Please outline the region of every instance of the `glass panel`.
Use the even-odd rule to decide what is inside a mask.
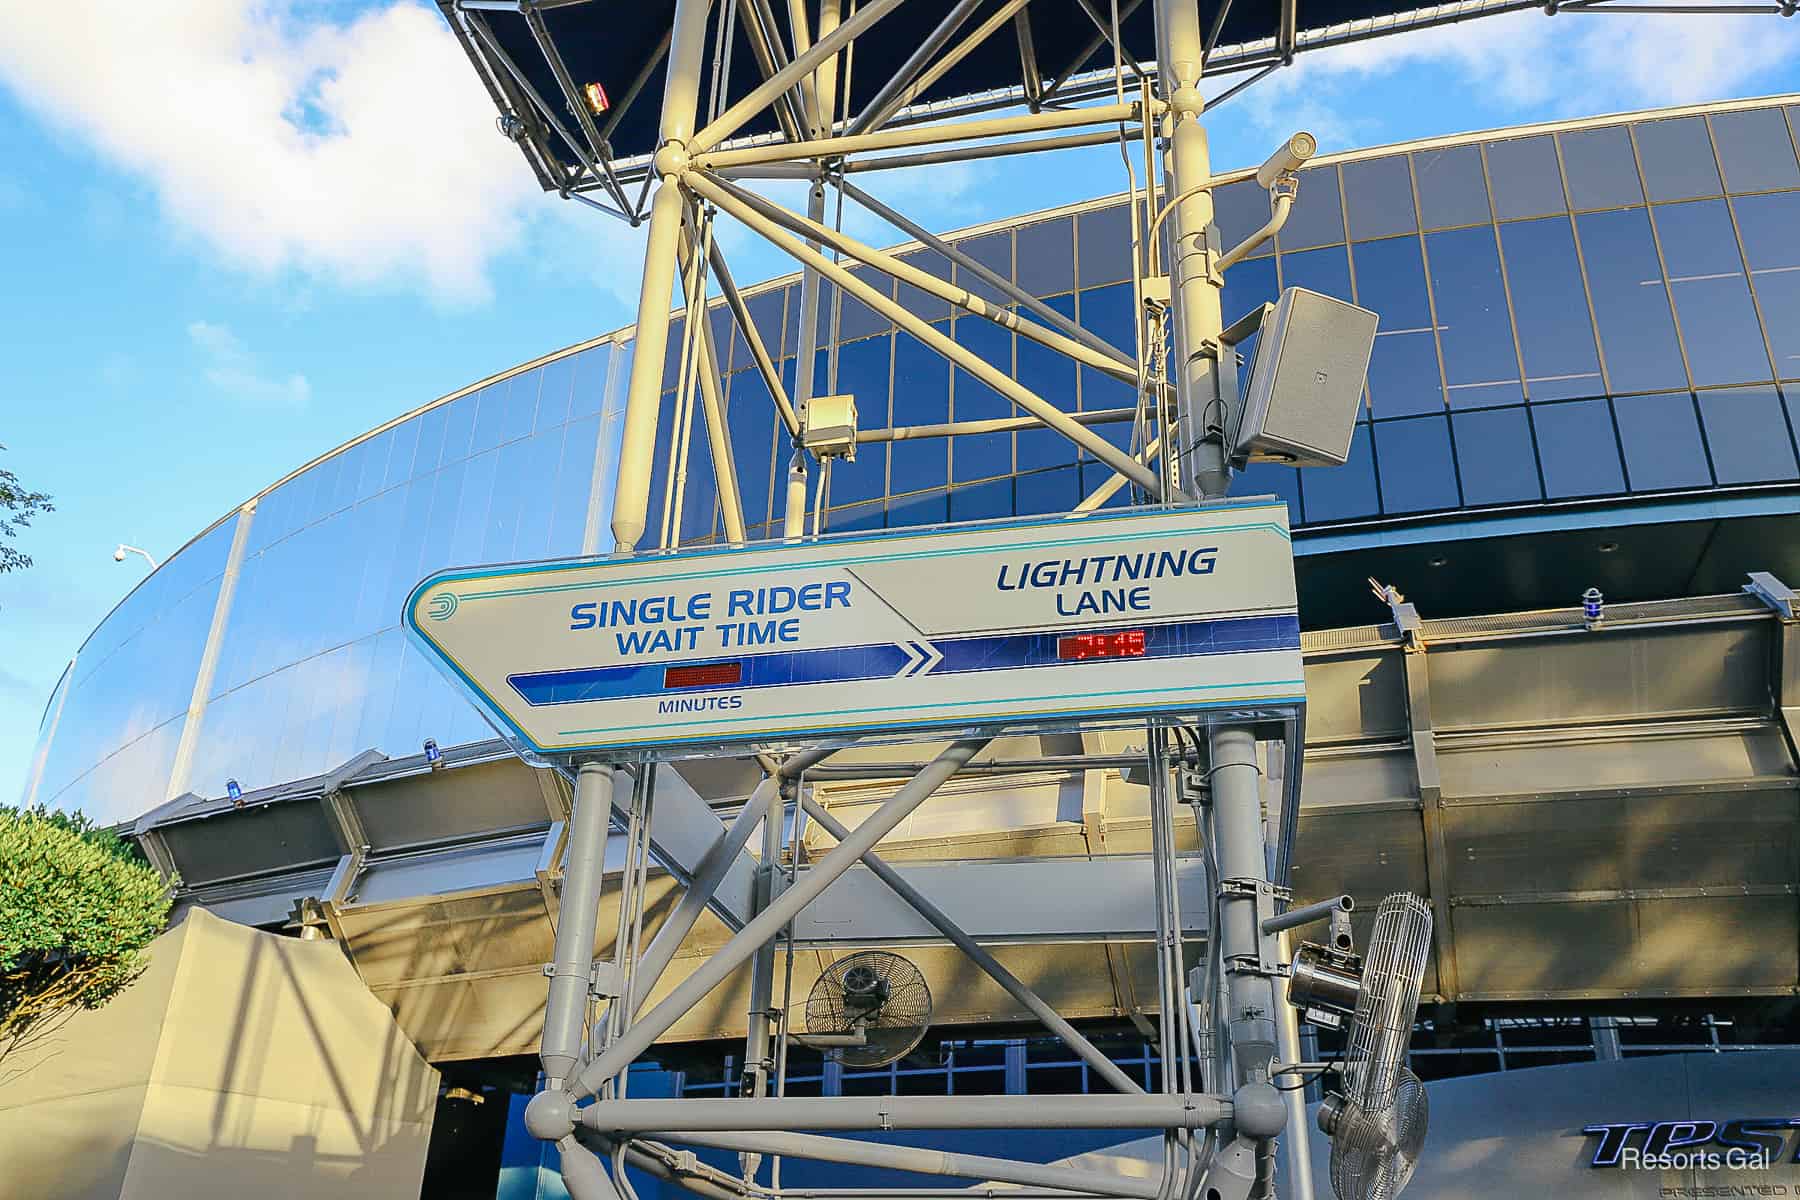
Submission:
[[[1084,288],[1129,279],[1131,275],[1130,216],[1125,205],[1115,205],[1110,207],[1081,213],[1076,217],[1078,245],[1077,256],[1079,286]]]
[[[569,414],[571,419],[599,413],[604,402],[610,363],[614,348],[611,344],[603,344],[581,352],[576,356]]]
[[[1524,359],[1530,397],[1534,402],[1604,394],[1604,387],[1571,226],[1564,216],[1502,225],[1500,235],[1508,273],[1512,305]]]
[[[1711,481],[1692,397],[1686,392],[1618,398],[1614,404],[1631,490],[1638,491],[1705,486]]]
[[[826,525],[827,531],[836,533],[863,532],[882,529],[885,523],[885,509],[882,503],[868,503],[846,508],[833,508],[828,517]],[[845,465],[840,461],[834,465],[834,475],[832,489],[834,496],[836,491],[836,472]]]
[[[1021,384],[1060,408],[1073,411],[1077,407],[1075,362],[1066,356],[1021,336],[1015,340],[1017,377]],[[1016,460],[1020,471],[1074,462],[1077,450],[1065,437],[1051,430],[1039,428],[1019,431],[1015,436]],[[1074,314],[1074,295],[1065,295],[1050,301],[1052,307],[1071,318]]]
[[[1676,312],[1694,381],[1698,385],[1754,382],[1773,378],[1727,208],[1722,200],[1659,206],[1653,210],[1667,265]]]
[[[568,419],[574,379],[576,355],[566,355],[543,365],[534,428],[539,432],[559,425]]]
[[[355,499],[361,501],[385,489],[389,458],[393,450],[394,440],[394,429],[388,429],[372,436],[366,443],[368,448],[361,464],[360,476],[356,486]]]
[[[428,475],[437,469],[441,462],[448,415],[448,405],[440,404],[427,410],[417,418],[419,425],[418,442],[412,470],[413,477]]]
[[[898,424],[913,425],[946,423],[950,419],[949,396],[949,366],[947,361],[906,333],[896,333],[894,351],[893,420]],[[891,491],[898,493],[940,488],[946,485],[949,453],[947,439],[922,439],[897,442],[891,447]]]
[[[1019,515],[1029,515],[1059,513],[1072,510],[1082,497],[1078,467],[1071,464],[1054,470],[1033,472],[1020,475],[1016,481],[1016,502]]]
[[[451,401],[446,407],[444,437],[440,463],[446,465],[465,459],[469,456],[471,437],[475,422],[477,399],[476,394],[468,394]]]
[[[959,522],[1002,518],[1014,515],[1013,498],[1013,482],[1011,478],[1001,478],[971,486],[956,488],[950,492],[950,521]]]
[[[1369,391],[1375,414],[1381,418],[1442,411],[1444,403],[1420,245],[1417,238],[1405,237],[1353,245],[1357,284],[1357,303],[1378,313],[1379,323],[1369,374]]]
[[[1296,468],[1270,463],[1252,463],[1234,476],[1228,493],[1233,496],[1252,496],[1275,495],[1288,505],[1291,523],[1298,523],[1300,518],[1300,473]]]
[[[497,451],[490,451],[467,459],[458,507],[447,545],[448,561],[464,565],[480,563],[487,514],[493,499],[494,482],[498,465]]]
[[[1604,399],[1534,406],[1530,414],[1537,431],[1537,445],[1547,496],[1552,499],[1619,493],[1626,490],[1608,404]]]
[[[1266,224],[1270,216],[1269,194],[1252,179],[1236,182],[1217,189],[1213,193],[1215,222],[1219,227],[1221,245],[1228,250]],[[1253,252],[1253,256],[1267,255],[1273,251],[1273,241],[1263,243]],[[1024,251],[1021,245],[1021,264]]]
[[[1796,460],[1790,434],[1777,390],[1771,387],[1699,392],[1698,399],[1710,455],[1720,485],[1791,479],[1796,477]]]
[[[1276,260],[1272,257],[1242,261],[1227,271],[1221,302],[1225,323],[1230,324],[1259,305],[1275,301],[1279,294]],[[1126,343],[1120,348],[1130,350],[1132,343]],[[1299,255],[1287,255],[1291,260]]]
[[[941,524],[949,519],[947,494],[941,490],[925,494],[891,498],[888,505],[887,528],[917,527]],[[892,448],[897,461],[901,449],[908,443],[900,443]]]
[[[1647,215],[1643,208],[1578,216],[1577,228],[1611,388],[1616,393],[1686,385],[1686,380],[1670,306]]]
[[[950,316],[951,308],[948,302],[901,282],[897,287],[897,299],[907,310],[928,320],[936,320]],[[922,249],[899,256],[907,264],[942,279],[950,278],[951,265],[948,259],[935,251]],[[791,342],[798,327],[799,293],[796,289],[788,317]]]
[[[1523,396],[1493,229],[1476,228],[1427,235],[1426,242],[1449,400],[1451,407],[1471,407],[1520,402]]]
[[[1346,247],[1326,247],[1307,251],[1285,253],[1280,256],[1280,271],[1284,287],[1296,286],[1349,301],[1354,300]]]
[[[1711,129],[1728,188],[1732,192],[1756,191],[1800,186],[1800,168],[1785,120],[1779,108],[1766,108],[1714,114],[1711,118]]]
[[[600,417],[587,417],[565,425],[556,473],[556,483],[543,553],[547,557],[573,556],[582,552],[588,517],[588,504],[593,485]],[[542,512],[533,514],[533,519],[542,520]]]
[[[1490,209],[1479,147],[1473,146],[1457,146],[1413,154],[1413,164],[1418,184],[1420,209],[1425,226],[1430,228],[1484,223],[1490,221]]]
[[[1344,241],[1343,220],[1337,171],[1334,166],[1310,168],[1301,172],[1298,196],[1285,225],[1277,236],[1278,248],[1284,251],[1310,248]]]
[[[1134,353],[1136,344],[1135,315],[1130,285],[1124,284],[1079,293],[1079,310],[1081,324],[1116,347]],[[1080,409],[1089,411],[1135,406],[1134,385],[1084,365],[1080,370]],[[1096,428],[1117,445],[1129,440],[1129,426],[1110,425]]]
[[[779,359],[785,352],[782,343],[786,289],[777,287],[765,289],[757,294],[743,296],[752,322],[766,350],[773,359]],[[750,365],[752,361],[747,342],[733,319],[731,326],[733,370],[742,369]]]
[[[1559,133],[1570,198],[1577,209],[1594,209],[1643,204],[1644,198],[1628,130],[1622,126]]]
[[[1406,157],[1402,155],[1350,163],[1343,165],[1343,182],[1351,237],[1358,239],[1377,238],[1415,231],[1417,227],[1410,174]]]
[[[839,296],[837,336],[843,342],[874,334],[883,333],[892,327],[888,320],[851,295],[844,293]],[[852,274],[884,296],[892,298],[894,282],[890,277],[866,267],[852,268]],[[741,362],[734,361],[734,366],[749,364],[751,360],[747,345]]]
[[[392,487],[411,479],[414,468],[414,460],[418,447],[423,416],[412,418],[398,425],[391,431],[392,443],[387,462],[383,488]]]
[[[1382,511],[1392,514],[1455,508],[1459,502],[1447,420],[1443,417],[1424,417],[1378,423],[1375,428],[1376,456],[1380,463]]]
[[[1651,201],[1678,200],[1721,194],[1720,181],[1704,119],[1697,116],[1636,124],[1633,129],[1646,184]]]
[[[1020,287],[1031,294],[1042,297],[1073,291],[1075,287],[1074,268],[1073,220],[1067,217],[1030,224],[1017,230],[1016,280]]]
[[[1452,416],[1460,481],[1467,505],[1507,503],[1541,498],[1534,445],[1524,408],[1512,408],[1458,413]]]
[[[961,435],[950,440],[953,481],[992,477],[1013,470],[1012,432]],[[958,422],[1004,418],[1014,415],[1012,403],[995,390],[960,369],[953,374],[952,419]],[[954,323],[955,342],[1011,376],[1013,334],[979,317],[962,317]]]
[[[1009,282],[1013,276],[1013,258],[1012,235],[1010,230],[1001,230],[957,242],[956,249]],[[1011,299],[986,282],[976,273],[957,266],[953,281],[965,289],[996,304],[1009,304]]]
[[[841,348],[839,362],[839,387],[855,394],[859,427],[866,430],[888,426],[888,402],[891,338],[881,337],[857,342]],[[829,502],[834,507],[882,497],[886,490],[888,446],[880,444],[866,444],[859,447],[855,461],[833,463]]]
[[[540,367],[515,375],[505,383],[506,398],[502,421],[501,441],[504,443],[528,436],[533,428],[542,374]]]
[[[1800,379],[1800,321],[1792,315],[1800,313],[1800,238],[1793,235],[1800,226],[1800,193],[1785,193],[1737,198],[1732,201],[1752,281],[1780,378]]]
[[[1487,143],[1485,149],[1496,217],[1502,220],[1545,215],[1566,210],[1555,146],[1549,135]]]
[[[503,380],[482,389],[475,397],[477,408],[471,447],[473,452],[478,454],[497,447],[503,439],[506,418],[508,381]]]
[[[707,431],[704,411],[697,396],[689,434],[685,472],[685,489],[678,502],[680,506],[679,539],[685,543],[707,538],[713,533],[716,524],[717,508],[716,479]]]
[[[1354,434],[1349,458],[1343,466],[1313,471],[1303,481],[1304,514],[1307,523],[1318,523],[1374,515],[1379,510],[1368,423],[1359,423]]]
[[[746,523],[754,526],[770,518],[771,479],[776,475],[773,459],[775,452],[774,431],[780,425],[770,393],[759,371],[752,370],[735,374],[730,381],[728,408]]]

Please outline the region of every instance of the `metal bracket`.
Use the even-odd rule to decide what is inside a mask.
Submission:
[[[1277,916],[1277,906],[1291,900],[1292,890],[1267,880],[1248,878],[1228,878],[1220,880],[1219,889],[1221,898],[1251,899],[1255,902],[1257,927],[1260,935],[1257,955],[1230,955],[1224,960],[1228,969],[1272,978],[1285,976],[1286,970],[1280,956],[1278,936],[1260,933],[1265,923]]]
[[[1396,587],[1381,583],[1372,577],[1367,580],[1376,598],[1388,606],[1392,620],[1401,637],[1403,648],[1406,652],[1423,652],[1427,647],[1423,635],[1422,619],[1415,606],[1406,600],[1404,596]]]
[[[1749,573],[1749,582],[1742,589],[1764,603],[1784,622],[1800,621],[1800,595],[1771,573],[1758,571]]]

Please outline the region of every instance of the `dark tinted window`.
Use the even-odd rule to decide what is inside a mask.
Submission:
[[[1072,510],[1082,497],[1078,467],[1071,465],[1047,471],[1037,471],[1020,475],[1015,481],[1017,512],[1021,515],[1057,513]]]
[[[1787,379],[1800,378],[1800,306],[1800,235],[1800,193],[1789,192],[1736,198],[1732,201],[1753,285],[1780,377]]]
[[[848,293],[841,293],[838,298],[839,309],[836,336],[841,342],[887,331],[892,326],[888,320]],[[855,276],[875,289],[877,293],[891,299],[894,281],[885,275],[864,267],[852,268]],[[750,362],[746,348],[745,358],[734,365],[741,366]]]
[[[729,423],[746,522],[753,525],[768,519],[775,447],[774,430],[778,424],[771,396],[759,371],[735,374],[730,381],[728,404]]]
[[[1604,390],[1584,288],[1570,224],[1564,216],[1501,225],[1500,232],[1530,396],[1535,401],[1603,394]]]
[[[1077,216],[1079,286],[1086,287],[1129,279],[1132,273],[1129,211],[1123,204],[1083,213]]]
[[[1405,156],[1395,156],[1345,164],[1341,170],[1351,237],[1358,239],[1378,238],[1415,231],[1417,227],[1410,174]]]
[[[1419,242],[1416,238],[1404,237],[1354,245],[1359,304],[1378,313],[1379,325],[1369,373],[1369,388],[1375,416],[1386,417],[1441,411],[1444,404]]]
[[[1309,522],[1325,522],[1375,515],[1379,508],[1375,484],[1369,425],[1361,422],[1356,428],[1348,461],[1343,466],[1312,470],[1303,483],[1305,519]]]
[[[902,282],[897,288],[897,299],[908,310],[929,320],[936,320],[949,315],[951,306],[947,302]],[[941,279],[948,279],[951,273],[951,264],[945,256],[928,249],[921,249],[899,256],[907,264]],[[793,329],[797,329],[800,298],[797,290],[789,305],[788,322]],[[790,329],[789,337],[791,354],[795,335]]]
[[[1505,219],[1545,215],[1566,210],[1554,141],[1549,135],[1487,143],[1486,153],[1496,218]]]
[[[1225,286],[1221,302],[1224,322],[1229,325],[1258,305],[1276,300],[1279,292],[1275,260],[1270,258],[1243,261],[1226,271]],[[1129,349],[1131,344],[1127,343],[1124,348]]]
[[[1445,417],[1423,417],[1379,423],[1375,426],[1376,453],[1380,469],[1382,508],[1388,514],[1455,508],[1459,503],[1447,421]]]
[[[1001,230],[956,242],[956,249],[1000,278],[1009,282],[1013,279],[1013,242],[1011,230]],[[954,281],[965,289],[994,303],[1009,304],[1010,299],[983,279],[977,272],[956,266]]]
[[[960,436],[951,440],[952,480],[960,481],[1009,473],[1013,468],[1011,431]],[[953,375],[952,417],[957,421],[1001,419],[1013,415],[1012,403],[994,389],[959,368]],[[954,322],[954,337],[958,344],[969,349],[1010,377],[1012,369],[1012,333],[979,317],[965,316]]]
[[[1270,218],[1270,195],[1252,179],[1240,181],[1217,189],[1213,192],[1215,222],[1219,227],[1222,250],[1233,247],[1265,224]],[[1252,254],[1263,255],[1272,252],[1274,245],[1271,239],[1258,247]]]
[[[1523,397],[1493,230],[1487,227],[1426,235],[1426,242],[1450,407],[1471,407],[1516,402]]]
[[[1438,150],[1418,152],[1412,156],[1418,185],[1421,217],[1427,229],[1481,223],[1491,218],[1479,147],[1459,146]]]
[[[1013,482],[1009,477],[952,490],[950,494],[950,520],[954,522],[975,521],[1013,516]]]
[[[1301,517],[1299,472],[1295,468],[1269,463],[1253,463],[1235,476],[1228,492],[1234,496],[1250,496],[1275,495],[1288,504],[1290,524],[1298,523]]]
[[[1016,281],[1023,290],[1038,296],[1048,296],[1073,291],[1074,285],[1073,219],[1064,217],[1024,226],[1016,232]]]
[[[949,366],[945,360],[906,333],[895,334],[892,420],[898,425],[925,425],[946,423],[949,419]],[[935,438],[896,442],[891,449],[891,490],[896,493],[944,487],[947,479],[948,455],[947,439]]]
[[[1686,392],[1618,398],[1615,403],[1620,439],[1624,449],[1629,485],[1635,491],[1705,486],[1711,482],[1692,397]]]
[[[899,497],[889,500],[886,523],[889,528],[943,524],[948,520],[948,501],[946,493],[939,491],[920,496]],[[899,445],[893,448],[898,452]]]
[[[1278,236],[1279,248],[1283,250],[1303,249],[1344,241],[1344,235],[1336,167],[1323,167],[1306,170],[1300,173],[1298,196],[1287,222]]]
[[[858,341],[839,348],[837,391],[854,395],[859,428],[876,429],[888,426],[888,399],[891,339],[885,336]],[[880,497],[885,493],[888,446],[877,444],[859,446],[856,461],[834,463],[829,496],[830,505],[837,506]]]
[[[1531,411],[1546,494],[1551,499],[1613,494],[1626,490],[1609,407],[1605,400],[1592,400],[1534,406]]]
[[[1791,479],[1796,476],[1796,462],[1787,422],[1776,388],[1769,387],[1705,391],[1697,394],[1711,458],[1719,484],[1749,483]]]
[[[1654,211],[1666,261],[1677,318],[1696,385],[1743,383],[1771,378],[1768,360],[1725,201],[1707,201],[1659,206]]]
[[[1021,384],[1059,408],[1072,411],[1077,408],[1076,383],[1076,364],[1069,357],[1020,336],[1015,345],[1017,377]],[[1039,428],[1019,431],[1015,436],[1018,467],[1021,471],[1075,461],[1076,448],[1066,437],[1051,430]],[[1051,303],[1057,311],[1072,317],[1074,313],[1074,296],[1056,297]]]
[[[1347,251],[1345,247],[1335,246],[1305,251],[1285,253],[1281,257],[1281,275],[1284,288],[1296,286],[1349,301],[1353,299]]]
[[[1720,181],[1704,119],[1699,116],[1641,123],[1633,127],[1645,181],[1652,201],[1677,200],[1720,194]]]
[[[1738,192],[1800,186],[1800,168],[1783,114],[1779,109],[1767,108],[1712,115],[1712,133],[1728,190]]]
[[[1558,135],[1570,198],[1576,209],[1593,209],[1643,204],[1644,198],[1628,130],[1621,125],[1596,129],[1566,132]]]
[[[1461,483],[1466,503],[1475,505],[1513,502],[1540,498],[1537,466],[1526,412],[1522,407],[1457,413],[1452,418]]]
[[[1637,209],[1579,215],[1577,226],[1612,391],[1623,392],[1685,386],[1686,381],[1671,311],[1646,211]]]

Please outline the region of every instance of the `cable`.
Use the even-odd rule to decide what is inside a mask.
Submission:
[[[1303,1079],[1299,1083],[1289,1085],[1271,1084],[1276,1090],[1285,1092],[1301,1090],[1320,1080],[1327,1074],[1341,1066],[1343,1062],[1343,1052],[1341,1048],[1331,1060],[1327,1061],[1316,1073]]]

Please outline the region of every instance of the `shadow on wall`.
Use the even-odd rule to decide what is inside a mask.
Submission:
[[[0,1089],[0,1153],[7,1195],[202,1200],[416,1196],[438,1090],[438,1078],[332,942],[299,942],[235,925],[197,909],[153,944],[145,977],[109,1007],[75,1017]]]

